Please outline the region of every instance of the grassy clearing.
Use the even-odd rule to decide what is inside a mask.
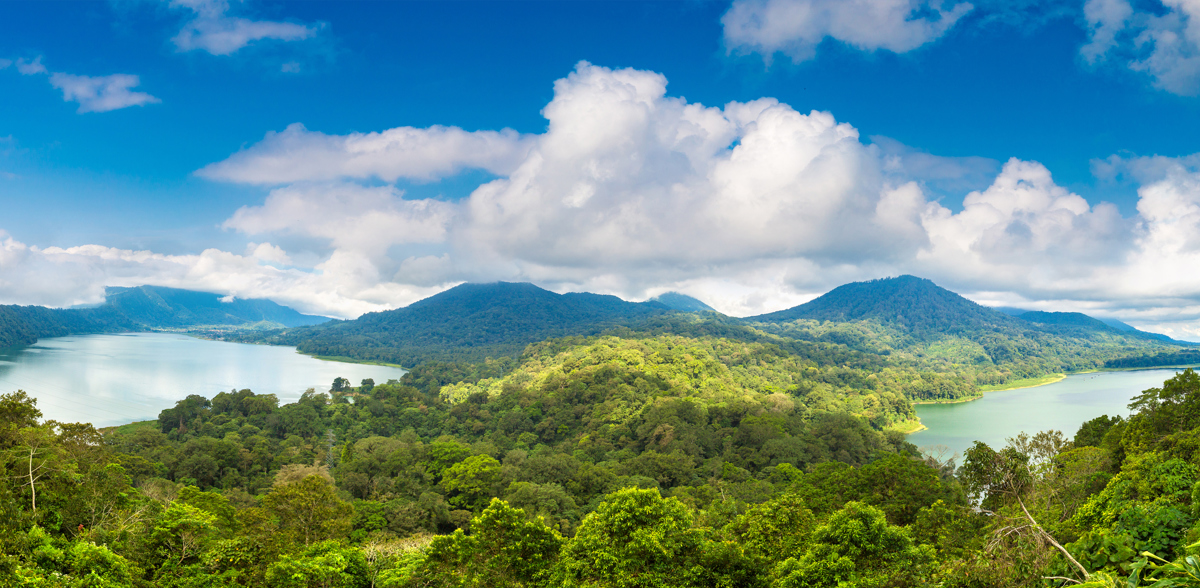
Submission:
[[[908,434],[927,429],[927,427],[923,425],[919,419],[911,419],[913,420],[904,421],[892,424],[886,427],[885,430],[893,431],[897,431],[903,434]]]
[[[1021,389],[1035,387],[1057,382],[1065,379],[1066,374],[1058,373],[1035,378],[1020,379],[997,385],[980,386],[981,392],[991,392]]]
[[[106,427],[98,429],[100,432],[105,433],[112,431],[118,432],[124,435],[130,435],[134,433],[139,429],[148,428],[156,428],[158,424],[158,420],[148,420],[146,421],[140,421],[116,426]]]
[[[922,401],[911,401],[911,404],[916,405],[943,404],[954,404],[968,402],[983,398],[982,393],[973,396],[954,399]]]
[[[398,364],[368,360],[363,360],[342,356],[332,356],[304,354],[319,360],[346,363],[350,363],[391,367],[406,369]],[[302,353],[298,351],[297,353]]]

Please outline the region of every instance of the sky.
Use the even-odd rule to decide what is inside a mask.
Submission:
[[[1089,313],[1186,340],[1200,339],[1200,5],[1194,0],[837,0],[418,2],[225,0],[0,2],[0,303],[63,307],[100,302],[105,286],[162,285],[279,301],[302,311],[344,318],[403,306],[467,281],[528,281],[555,291],[592,291],[639,301],[670,290],[691,294],[729,315],[747,316],[795,306],[846,282],[913,273],[986,305]]]

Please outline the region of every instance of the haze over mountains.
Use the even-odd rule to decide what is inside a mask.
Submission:
[[[189,329],[208,327],[237,328],[282,328],[317,324],[329,320],[325,317],[306,315],[268,300],[246,300],[224,297],[216,294],[153,286],[130,288],[107,288],[105,304],[90,308],[53,309],[35,306],[0,306],[0,348],[33,344],[40,338],[77,334]]]

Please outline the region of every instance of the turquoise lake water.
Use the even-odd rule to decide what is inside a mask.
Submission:
[[[1102,415],[1128,417],[1130,399],[1148,388],[1159,387],[1181,370],[1172,369],[1093,373],[1072,375],[1058,382],[1032,388],[986,393],[982,399],[958,404],[920,405],[916,407],[917,414],[928,429],[909,435],[909,441],[922,448],[944,446],[959,456],[978,439],[996,449],[1003,447],[1006,439],[1022,432],[1032,434],[1045,430],[1059,430],[1071,439],[1082,423]]]
[[[282,403],[296,400],[308,387],[327,392],[334,378],[344,377],[356,385],[368,377],[379,383],[399,378],[405,371],[394,367],[324,361],[297,353],[293,347],[254,345],[204,340],[177,334],[141,333],[113,335],[90,335],[47,338],[30,347],[0,351],[0,394],[22,389],[37,399],[44,418],[67,422],[90,422],[99,427],[157,418],[159,412],[192,393],[211,398],[220,392],[248,388],[259,394],[276,393]]]

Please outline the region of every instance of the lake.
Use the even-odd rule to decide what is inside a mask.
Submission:
[[[982,399],[956,404],[929,404],[916,406],[916,412],[927,429],[909,435],[908,440],[921,448],[942,445],[960,456],[978,439],[995,449],[1003,448],[1006,439],[1023,431],[1032,434],[1045,430],[1059,430],[1071,439],[1083,423],[1101,415],[1129,417],[1127,406],[1132,398],[1148,388],[1161,387],[1163,382],[1181,371],[1174,369],[1151,370],[1091,373],[1071,375],[1058,382],[1030,388],[985,393]]]
[[[293,347],[242,344],[205,340],[178,334],[140,333],[112,335],[89,335],[47,338],[30,347],[0,350],[0,394],[22,389],[37,399],[44,418],[67,422],[90,422],[99,427],[157,418],[160,411],[193,393],[210,398],[223,391],[248,388],[259,394],[277,394],[281,404],[296,400],[308,387],[327,392],[334,379],[341,376],[356,385],[368,377],[379,383],[399,378],[405,371],[394,367],[324,361],[297,353]]]

